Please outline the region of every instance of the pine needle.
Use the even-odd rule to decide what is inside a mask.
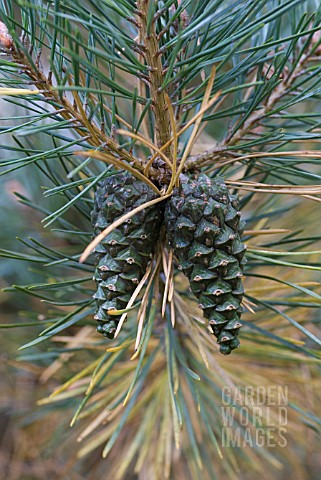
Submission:
[[[173,275],[174,273],[172,268],[173,260],[173,249],[170,249],[168,253],[168,260],[166,265],[166,261],[166,258],[164,254],[163,257],[163,266],[165,262],[165,264],[164,273],[166,269],[165,277],[166,275],[165,286],[163,295],[162,310],[162,316],[164,319],[167,300],[170,301],[168,298],[169,288],[172,283],[173,285]]]
[[[212,98],[204,107],[200,108],[199,112],[196,113],[176,134],[177,139],[197,121],[198,119],[203,117],[207,110],[213,106],[213,105],[217,100],[221,93],[219,90]],[[158,155],[156,152],[149,160],[145,167],[144,174],[148,175],[149,168],[157,157]],[[160,148],[161,151],[166,150],[172,143],[174,139],[173,136],[169,141]]]
[[[176,177],[178,179],[180,175],[184,168],[184,165],[189,155],[194,143],[200,125],[204,114],[207,109],[214,103],[220,94],[219,92],[213,97],[210,102],[210,97],[215,78],[216,72],[215,66],[213,67],[210,74],[208,82],[202,102],[201,106],[201,110],[206,108],[202,114],[198,117],[196,121],[183,155],[180,162]]]
[[[151,289],[152,283],[157,272],[162,258],[159,252],[152,274],[151,274],[143,296],[140,310],[137,316],[138,321],[138,325],[135,344],[134,348],[135,352],[131,359],[132,360],[136,358],[139,352],[139,345],[141,337],[142,329],[147,307],[149,294]]]
[[[25,95],[36,95],[41,93],[41,91],[37,89],[32,90],[15,88],[10,88],[0,87],[0,96],[6,96]]]
[[[153,143],[148,140],[141,135],[133,132],[121,129],[117,129],[117,133],[122,135],[127,136],[136,140],[147,146],[151,149],[155,151],[157,155],[161,156],[162,158],[166,163],[171,170],[172,168],[172,164],[168,157],[166,156],[164,152]],[[144,173],[145,175],[145,170]]]
[[[276,234],[290,233],[291,231],[292,230],[284,229],[262,229],[260,230],[245,230],[244,232],[244,236],[250,235],[252,236]]]
[[[75,155],[79,155],[81,156],[94,158],[104,162],[105,163],[113,165],[118,168],[122,170],[123,169],[127,171],[137,178],[145,183],[156,193],[160,195],[161,193],[153,183],[135,168],[134,169],[131,165],[106,153],[101,152],[94,150],[88,150],[84,151],[80,151],[74,152]]]
[[[127,312],[123,313],[118,323],[114,336],[114,338],[116,338],[121,330],[123,324],[126,319],[128,311],[130,310],[132,306],[144,285],[150,274],[152,267],[153,263],[153,259],[150,264],[147,267],[146,272],[134,291],[126,307]]]

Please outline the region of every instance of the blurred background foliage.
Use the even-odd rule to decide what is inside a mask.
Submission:
[[[96,333],[91,300],[93,259],[80,266],[78,258],[91,237],[90,214],[97,179],[114,170],[94,159],[73,156],[75,150],[93,148],[90,126],[82,117],[81,105],[85,106],[86,117],[101,131],[97,149],[123,125],[118,116],[153,140],[155,125],[150,110],[150,88],[133,87],[132,79],[144,81],[145,69],[140,58],[130,46],[136,33],[135,24],[126,20],[135,10],[134,2],[123,0],[119,2],[33,2],[0,2],[1,19],[7,24],[16,46],[16,54],[3,50],[0,60],[3,87],[40,87],[32,74],[38,70],[37,53],[42,50],[40,73],[52,71],[52,83],[58,87],[59,95],[8,96],[1,100],[1,164],[6,175],[0,177],[1,233],[2,345],[0,392],[0,478],[13,480],[109,478],[141,479],[180,478],[284,479],[290,476],[306,480],[320,478],[320,342],[320,194],[314,186],[320,184],[320,90],[320,5],[313,1],[247,1],[151,2],[150,19],[163,6],[158,32],[171,22],[161,39],[167,73],[164,84],[175,107],[178,125],[184,125],[199,109],[213,64],[217,70],[211,97],[222,90],[221,98],[203,118],[203,127],[187,161],[196,162],[211,175],[221,174],[240,192],[243,216],[247,222],[248,264],[245,274],[246,302],[247,310],[243,316],[242,347],[229,358],[220,356],[213,338],[207,335],[201,316],[181,274],[175,276],[176,324],[172,330],[170,312],[161,320],[155,304],[149,303],[138,355],[131,361],[136,333],[136,312],[131,313],[119,337],[110,345]],[[222,387],[227,386],[288,386],[289,398],[286,448],[222,447]],[[151,153],[146,145],[116,132],[117,140],[130,155],[145,158]],[[79,118],[65,118],[56,106],[63,93]],[[274,192],[273,184],[306,188],[300,195]],[[179,11],[186,30],[180,30],[171,16]],[[191,134],[189,129],[178,146],[183,153]],[[21,59],[29,62],[29,71],[22,69]],[[234,428],[240,428],[240,417],[235,417]],[[304,159],[294,153],[306,152]],[[268,229],[275,233],[258,235]],[[101,459],[103,449],[108,458]]]

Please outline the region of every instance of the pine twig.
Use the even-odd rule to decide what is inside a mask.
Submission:
[[[137,7],[139,11],[140,20],[141,36],[145,50],[146,61],[149,72],[151,97],[153,102],[152,106],[155,118],[155,122],[156,142],[159,148],[168,142],[171,137],[170,118],[167,106],[165,93],[162,89],[163,77],[163,70],[157,37],[155,29],[155,18],[148,26],[148,17],[150,0],[138,0]],[[164,153],[171,159],[171,149],[170,145]]]
[[[60,115],[66,120],[71,120],[79,123],[80,126],[73,126],[74,130],[82,137],[87,137],[89,129],[91,134],[87,142],[96,148],[100,147],[118,159],[120,158],[133,165],[138,169],[142,171],[144,168],[140,159],[137,158],[127,151],[119,146],[114,140],[107,135],[93,122],[89,122],[82,109],[78,110],[75,106],[71,104],[65,96],[61,96],[56,89],[52,85],[48,77],[39,69],[34,68],[30,63],[28,58],[22,50],[13,46],[10,52],[13,58],[28,76],[33,84],[39,92],[34,93],[40,93],[46,98],[51,100],[51,104],[55,109],[60,111]]]

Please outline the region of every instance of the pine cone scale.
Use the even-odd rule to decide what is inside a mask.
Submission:
[[[137,285],[143,277],[154,252],[163,218],[162,206],[156,205],[145,209],[134,215],[105,237],[101,243],[95,248],[96,260],[96,269],[94,278],[97,286],[97,291],[93,297],[96,301],[97,307],[95,318],[98,322],[97,331],[109,338],[113,338],[120,317],[115,315],[109,315],[108,311],[125,309]],[[105,179],[96,191],[92,221],[95,236],[99,234],[117,219],[139,206],[150,200],[156,198],[156,194],[144,183],[125,172],[114,175]]]
[[[245,247],[242,243],[240,237],[244,229],[244,224],[241,220],[238,201],[235,195],[230,195],[222,179],[213,180],[201,173],[195,180],[185,176],[181,176],[181,186],[174,191],[165,208],[165,222],[168,233],[169,243],[173,248],[182,270],[189,279],[192,292],[199,300],[199,305],[204,311],[204,315],[209,321],[209,329],[217,338],[222,353],[227,354],[239,346],[238,333],[241,323],[239,319],[242,310],[241,303],[244,292],[242,282]]]

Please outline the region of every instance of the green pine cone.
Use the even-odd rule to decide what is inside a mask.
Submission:
[[[128,302],[137,285],[145,274],[146,268],[154,252],[163,220],[163,211],[161,205],[157,204],[143,210],[136,214],[110,233],[95,249],[96,259],[96,268],[94,278],[98,289],[94,295],[97,305],[97,311],[94,318],[98,321],[97,331],[109,338],[113,338],[120,317],[109,315],[108,310],[120,310],[126,308]],[[116,174],[105,179],[98,188],[95,195],[94,208],[92,212],[92,221],[95,237],[116,220],[140,205],[157,197],[155,193],[143,182],[138,180],[127,172]]]
[[[180,179],[180,187],[175,189],[165,208],[165,223],[168,235],[168,239],[180,264],[179,267],[189,279],[192,292],[199,300],[199,305],[204,311],[204,315],[209,321],[209,327],[211,331],[217,338],[221,353],[228,354],[239,345],[238,333],[241,326],[240,315],[242,311],[241,302],[244,291],[242,284],[243,268],[246,262],[244,258],[245,247],[240,238],[245,226],[244,222],[240,220],[239,204],[236,196],[230,195],[222,179],[211,180],[206,174],[200,174],[196,179],[182,175]]]

